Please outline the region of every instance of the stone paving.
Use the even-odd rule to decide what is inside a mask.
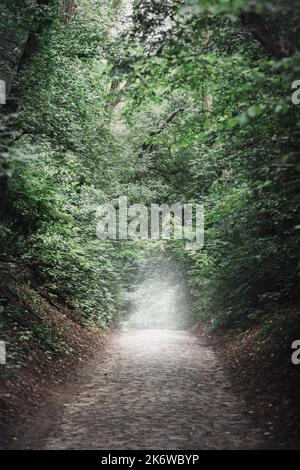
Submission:
[[[101,361],[88,373],[86,382],[81,388],[80,392],[65,403],[63,412],[44,441],[42,448],[51,449],[207,449],[251,449],[263,447],[260,432],[253,424],[245,411],[243,403],[233,394],[230,383],[217,363],[213,351],[200,339],[188,331],[174,330],[129,330],[116,335],[107,351],[105,359]]]

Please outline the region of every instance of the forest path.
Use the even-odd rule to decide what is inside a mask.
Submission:
[[[38,446],[30,444],[30,448],[63,449],[222,449],[257,448],[263,447],[260,432],[246,416],[244,406],[233,393],[229,382],[216,360],[214,353],[203,341],[188,331],[176,330],[129,330],[115,336],[107,350],[105,359],[95,363],[88,373],[85,382],[77,393],[70,397],[48,432],[48,436],[41,436],[44,443]]]

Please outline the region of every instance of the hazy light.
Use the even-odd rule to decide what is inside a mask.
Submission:
[[[164,266],[163,272],[147,272],[147,268],[143,275],[143,281],[131,292],[128,295],[132,305],[130,313],[127,319],[129,327],[144,329],[177,329],[187,327],[188,315],[185,306],[185,295],[184,288],[181,282],[177,279],[170,268],[167,272]]]

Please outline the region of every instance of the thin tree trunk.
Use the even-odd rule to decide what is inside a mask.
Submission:
[[[71,20],[75,13],[76,9],[76,4],[75,0],[63,0],[62,11],[62,20],[64,24],[68,24]]]
[[[45,28],[49,23],[49,19],[47,15],[43,16],[42,18],[38,15],[33,18],[32,27],[25,44],[21,58],[19,62],[18,70],[17,74],[26,66],[30,63],[32,59],[38,50],[40,43],[40,38]],[[37,7],[47,7],[51,0],[38,0],[36,4]]]

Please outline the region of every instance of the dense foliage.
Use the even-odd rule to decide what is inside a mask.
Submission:
[[[81,317],[89,321],[96,321],[102,325],[109,323],[122,304],[121,291],[121,281],[130,278],[132,251],[125,246],[99,242],[96,237],[96,210],[98,205],[111,199],[117,190],[119,176],[125,169],[121,167],[128,151],[112,132],[112,110],[107,99],[110,83],[108,60],[112,52],[110,32],[112,11],[101,1],[87,6],[84,1],[81,9],[77,6],[77,18],[66,25],[61,21],[61,12],[57,8],[57,2],[53,2],[53,6],[47,10],[52,22],[38,37],[39,44],[38,51],[32,61],[24,67],[17,77],[16,91],[19,106],[17,119],[11,112],[8,118],[14,122],[6,132],[7,147],[3,153],[3,161],[13,175],[8,182],[2,209],[2,232],[3,260],[29,266],[38,273],[44,275],[49,290],[55,295],[71,304]]]
[[[133,122],[155,103],[161,110],[161,120],[169,112],[180,107],[182,111],[174,122],[158,136],[154,137],[144,156],[148,164],[147,178],[158,174],[168,186],[167,197],[169,202],[182,201],[204,202],[206,211],[205,249],[188,255],[187,267],[194,303],[195,315],[210,320],[213,325],[256,319],[265,311],[295,305],[299,298],[299,137],[299,108],[292,103],[292,84],[299,70],[299,53],[292,53],[299,45],[298,29],[294,27],[299,17],[299,6],[279,3],[268,10],[258,1],[254,6],[267,22],[269,38],[258,41],[252,36],[254,24],[248,29],[240,20],[243,11],[248,6],[239,1],[234,9],[231,2],[194,2],[188,7],[178,9],[178,2],[151,2],[152,11],[147,10],[149,2],[140,1],[130,38],[139,48],[131,74],[135,77],[127,92],[131,101],[129,121]],[[281,60],[273,59],[276,42],[286,44],[285,50],[277,49],[283,55]]]
[[[186,253],[183,243],[170,243],[170,249],[188,278],[195,317],[208,319],[214,325],[257,318],[264,311],[297,304],[299,282],[299,151],[300,131],[299,108],[291,102],[293,80],[299,79],[299,7],[296,2],[251,2],[152,0],[134,1],[132,19],[126,16],[128,2],[83,1],[77,1],[70,18],[62,13],[61,6],[71,2],[29,2],[24,10],[23,36],[34,27],[34,48],[18,66],[10,99],[2,118],[1,175],[3,188],[1,206],[1,243],[4,249],[3,261],[17,260],[43,274],[51,292],[72,304],[85,319],[105,324],[116,316],[122,305],[122,286],[129,284],[134,277],[140,259],[149,254],[146,243],[100,242],[95,235],[95,212],[98,205],[125,194],[132,203],[183,202],[205,203],[205,250]],[[14,9],[16,1],[7,5],[11,28],[20,30],[20,11]]]

